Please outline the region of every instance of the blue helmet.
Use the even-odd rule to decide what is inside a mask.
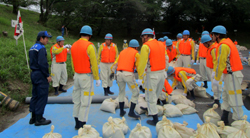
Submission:
[[[58,36],[56,39],[57,42],[62,41],[65,39],[61,36]]]
[[[167,39],[166,42],[166,46],[171,46],[172,44],[172,40],[171,39]]]
[[[168,76],[173,74],[175,71],[174,67],[170,66],[168,68],[167,74]]]
[[[184,30],[183,33],[183,35],[190,35],[190,34],[189,30]]]
[[[226,28],[224,26],[220,25],[216,26],[215,26],[212,31],[212,33],[225,34],[226,34]]]
[[[210,36],[208,35],[203,35],[201,38],[201,43],[205,43],[211,41],[212,40]]]
[[[109,39],[112,40],[113,38],[112,34],[108,33],[107,35],[106,33],[105,39]]]
[[[204,35],[208,35],[211,34],[207,31],[203,31],[202,33],[202,37]]]
[[[144,35],[154,35],[153,30],[149,28],[147,28],[143,30],[141,36]]]
[[[82,27],[80,33],[81,34],[93,35],[92,34],[92,28],[90,26],[86,25]]]
[[[182,38],[182,34],[180,33],[178,33],[177,36],[177,38]]]
[[[157,40],[163,42],[164,42],[164,38],[160,38],[160,39]]]
[[[164,41],[165,41],[169,38],[166,36],[163,37]]]
[[[130,39],[129,46],[130,47],[139,47],[139,43],[136,39],[132,39],[131,41]]]

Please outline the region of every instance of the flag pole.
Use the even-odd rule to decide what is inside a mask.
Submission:
[[[24,35],[24,30],[22,30],[23,32],[22,36],[23,34],[23,40],[25,53],[26,57],[27,65],[29,73],[30,75],[30,71],[29,64],[27,54],[25,42]]]

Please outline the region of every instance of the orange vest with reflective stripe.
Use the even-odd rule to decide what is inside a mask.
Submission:
[[[150,61],[151,71],[157,71],[165,69],[166,65],[165,60],[165,46],[161,43],[154,39],[150,41],[148,41],[145,43],[144,44],[148,46],[150,50],[149,59]]]
[[[230,64],[232,71],[233,72],[239,71],[243,69],[242,63],[237,49],[236,47],[230,38],[228,38],[223,40],[217,45],[219,45],[216,50],[216,51],[220,51],[219,50],[220,45],[225,44],[228,46],[229,46],[230,50],[230,56],[229,54]],[[225,74],[229,73],[227,72],[227,68],[224,68],[226,69],[222,72]]]
[[[237,45],[239,43],[236,41],[234,41],[234,44]]]
[[[175,47],[177,43],[177,41],[172,41],[172,43]]]
[[[60,53],[55,55],[56,57],[56,61],[57,63],[62,62],[66,62],[67,60],[67,49],[65,49]],[[59,48],[61,47],[57,44],[56,44],[52,46],[50,50],[51,56],[51,60],[53,60],[53,57],[52,50],[54,46],[58,48]]]
[[[207,56],[207,52],[208,48],[206,48],[201,42],[199,45],[199,57],[201,57],[206,58]]]
[[[110,48],[107,48],[109,47],[105,44],[107,43],[102,43],[103,49],[101,53],[101,62],[106,63],[111,63],[115,62],[116,53],[115,44],[113,43],[110,44]]]
[[[175,46],[172,46],[172,50],[171,51],[168,49],[166,50],[169,58],[169,63],[175,58],[177,54],[177,50]]]
[[[173,68],[175,69],[175,74],[174,78],[180,82],[182,81],[180,77],[179,78],[179,73],[180,71],[184,71],[190,74],[196,74],[196,71],[194,69],[181,67],[177,67]],[[188,79],[192,77],[191,76],[187,76]]]
[[[192,48],[191,43],[193,40],[190,38],[189,37],[186,41],[183,39],[181,39],[179,45],[179,49],[180,53],[186,55],[190,55],[191,53]]]
[[[166,46],[166,41],[163,42],[161,41],[164,46]]]
[[[128,48],[121,51],[119,56],[118,63],[117,71],[121,71],[121,70],[123,71],[134,72],[135,62],[135,55],[139,52],[133,48],[129,47]]]
[[[164,91],[164,87],[162,90],[163,92],[167,92],[169,96],[172,92],[173,90],[173,89],[169,83],[168,82],[166,78],[164,84],[165,89]],[[165,90],[166,90],[167,91],[165,91]]]
[[[71,54],[73,62],[75,72],[78,73],[91,73],[91,70],[90,59],[87,53],[87,50],[88,46],[92,44],[91,42],[85,40],[81,40],[81,39],[77,41],[72,45],[71,50]]]
[[[214,65],[213,62],[213,58],[211,54],[211,51],[216,48],[217,48],[218,44],[216,41],[215,44],[214,42],[208,50],[207,53],[206,62],[206,66],[211,69],[213,69]]]

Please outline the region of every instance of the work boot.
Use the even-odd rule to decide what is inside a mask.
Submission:
[[[79,121],[77,117],[74,117],[75,121],[75,130],[78,130],[80,128],[79,125]]]
[[[85,122],[77,121],[79,122],[78,125],[79,123],[79,128],[83,128],[83,126],[87,123]]]
[[[145,93],[145,88],[144,90],[141,84],[139,87],[140,91],[143,91],[141,92]]]
[[[119,102],[120,112],[120,117],[123,117],[126,113],[126,111],[124,111],[124,102]]]
[[[110,91],[110,87],[108,87],[108,94],[113,95],[115,95],[113,94],[115,93]]]
[[[193,90],[190,91],[191,97],[189,98],[192,102],[193,101],[195,100],[194,91]]]
[[[51,124],[51,120],[46,120],[45,117],[44,119],[42,115],[36,115],[36,119],[35,126],[46,125]]]
[[[167,104],[166,100],[161,100],[161,101],[163,105]]]
[[[157,101],[157,105],[161,105],[161,100],[158,99]]]
[[[207,89],[208,88],[207,83],[207,81],[204,81],[204,86],[203,87]]]
[[[156,126],[156,125],[159,120],[158,119],[158,115],[156,114],[157,115],[153,115],[153,120],[147,120],[147,124],[151,125]]]
[[[68,91],[63,89],[63,85],[60,84],[59,91],[63,92],[67,92]]]
[[[214,104],[215,104],[219,105],[217,106],[220,107],[220,103],[219,100],[213,100],[215,101],[211,104],[209,104],[206,106],[212,108]]]
[[[223,110],[222,117],[221,115],[221,120],[225,122],[224,123],[225,125],[229,125],[229,119],[228,121],[229,111]]]
[[[31,112],[31,118],[29,122],[29,124],[34,124],[36,121],[36,116],[34,112]]]
[[[134,110],[136,105],[135,103],[131,102],[130,110],[129,111],[128,116],[133,118],[136,119],[140,119],[140,116],[135,114]]]
[[[58,91],[58,87],[54,87],[55,91],[55,94],[56,96],[59,95]]]
[[[108,96],[108,89],[106,88],[104,88],[104,96]]]

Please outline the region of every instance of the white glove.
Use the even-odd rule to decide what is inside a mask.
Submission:
[[[212,79],[214,79],[215,73],[213,70],[212,75]]]
[[[100,82],[101,84],[100,80],[96,80],[96,87],[100,86]]]
[[[191,60],[191,65],[195,64],[194,63],[194,60]]]
[[[188,95],[184,93],[182,93],[184,94],[182,95],[186,97]]]
[[[142,85],[142,80],[140,79],[139,78],[138,83],[139,86]]]
[[[69,45],[64,45],[63,48],[66,49],[64,48],[69,48]]]
[[[213,86],[214,86],[218,87],[219,85],[219,81],[218,81],[214,79],[213,80]]]
[[[69,49],[70,48],[73,46],[69,44],[67,44]]]
[[[166,80],[168,76],[165,70],[165,78]]]
[[[200,63],[199,62],[199,60],[196,60],[196,64]]]

